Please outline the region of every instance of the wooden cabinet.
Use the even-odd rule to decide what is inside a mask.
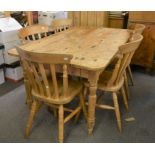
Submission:
[[[108,25],[108,12],[106,11],[70,11],[69,13],[68,11],[69,17],[69,18],[73,20],[73,25],[76,26],[82,26],[97,27],[107,27]]]
[[[138,12],[134,11],[136,12],[130,12],[129,15],[129,24],[134,24],[138,23],[145,24],[146,27],[143,33],[144,38],[140,46],[136,51],[134,55],[132,60],[132,64],[138,65],[146,68],[150,70],[152,68],[153,68],[154,63],[155,51],[155,12],[146,12],[144,11]]]
[[[111,28],[123,28],[123,18],[114,17],[110,17],[108,22],[108,26]]]

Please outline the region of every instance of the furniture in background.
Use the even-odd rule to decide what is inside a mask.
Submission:
[[[117,95],[118,92],[121,91],[123,97],[124,103],[126,110],[128,110],[128,104],[125,92],[124,85],[125,80],[126,76],[126,69],[129,64],[130,64],[131,60],[132,57],[136,49],[137,49],[141,42],[143,38],[143,36],[139,34],[134,34],[132,38],[133,38],[132,41],[120,46],[119,48],[119,52],[117,55],[117,60],[113,70],[111,71],[102,71],[104,72],[100,75],[97,88],[105,92],[111,92],[112,94],[114,105],[115,106],[111,106],[103,104],[97,104],[96,102],[96,107],[98,108],[110,110],[114,110],[116,116],[118,128],[120,132],[122,131],[121,120],[119,107]],[[89,87],[89,83],[87,82],[85,82],[85,86],[88,87]]]
[[[108,14],[108,27],[113,28],[123,28],[123,20],[122,11],[109,11]]]
[[[76,120],[78,116],[79,118],[79,114],[82,108],[83,109],[84,109],[86,115],[86,110],[84,106],[84,97],[82,93],[83,87],[82,83],[78,81],[74,81],[70,79],[68,79],[68,65],[69,65],[72,58],[72,55],[66,54],[54,54],[38,53],[27,51],[25,51],[17,47],[17,50],[23,63],[25,67],[26,75],[28,75],[28,80],[32,87],[32,92],[33,100],[30,114],[29,116],[25,134],[29,136],[33,121],[37,111],[39,107],[43,104],[56,108],[58,108],[59,118],[58,125],[59,123],[59,142],[63,142],[64,138],[64,124],[68,122],[72,117],[76,116]],[[74,109],[69,109],[65,107],[65,105],[72,101],[78,94],[80,97],[80,103],[78,107],[73,110]],[[62,76],[57,75],[56,70],[56,65],[61,65],[58,67],[62,67]],[[65,117],[64,116],[64,111],[66,111],[70,113],[70,114]],[[48,68],[51,74],[47,74],[46,69]]]
[[[129,29],[133,30],[135,34],[136,33],[142,34],[145,28],[145,25],[143,24],[130,24],[128,28]]]
[[[129,25],[128,29],[130,29],[134,31],[131,33],[135,33],[142,34],[145,28],[145,25],[143,24],[133,24]],[[134,82],[132,73],[130,65],[127,67],[127,69],[130,80],[132,84],[133,86],[134,84]],[[133,62],[134,60],[134,54],[132,60]],[[132,36],[133,36],[132,34],[130,40],[132,40]]]
[[[81,26],[96,27],[107,27],[108,25],[108,12],[106,11],[69,11],[68,13],[68,17],[70,20],[71,18],[73,22],[73,26]]]
[[[129,25],[132,24],[144,24],[146,27],[143,33],[144,38],[140,46],[136,51],[133,58],[131,63],[135,65],[141,66],[146,68],[147,71],[149,71],[153,69],[154,67],[154,62],[155,44],[155,12],[151,11],[148,12],[144,11],[132,11],[130,12],[129,13]]]
[[[115,56],[117,54],[119,46],[127,42],[130,35],[128,31],[124,29],[101,28],[94,28],[86,27],[88,28],[80,27],[73,27],[65,31],[61,32],[34,42],[30,42],[26,44],[20,46],[21,49],[26,50],[32,51],[38,53],[49,53],[69,54],[73,55],[73,57],[68,68],[68,74],[82,77],[88,79],[89,83],[88,116],[88,133],[91,134],[93,130],[95,123],[95,113],[96,95],[97,85],[100,73],[103,72]],[[11,55],[18,56],[17,50],[10,50],[9,53]]]
[[[22,38],[22,41],[29,41],[33,40],[32,41],[40,39],[47,36],[47,34],[49,31],[49,30],[48,26],[44,25],[37,25],[39,24],[35,25],[29,26],[23,28],[19,30],[19,34],[18,35],[21,40]]]
[[[21,29],[19,31],[18,35],[20,39],[21,39],[23,43],[30,41],[34,41],[43,38],[41,37],[46,37],[47,35],[48,29],[49,31],[48,26],[44,25],[31,25],[33,26],[28,26]],[[28,79],[28,75],[27,75],[25,70],[26,70],[24,65],[22,61],[21,60],[21,65],[23,69],[23,73],[25,86],[26,94],[26,102],[30,108],[32,103],[31,87],[30,83]]]

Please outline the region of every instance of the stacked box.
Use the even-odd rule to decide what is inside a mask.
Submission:
[[[12,63],[11,65],[4,65],[6,66],[5,69],[5,76],[7,80],[10,80],[16,82],[21,81],[19,80],[23,79],[23,72],[22,67],[21,67],[19,62],[14,62],[16,63]]]
[[[50,11],[42,12],[44,11],[39,11],[38,14],[38,20],[39,24],[44,24],[50,26],[52,26],[52,21],[56,19],[62,19],[67,18],[67,12],[65,11]]]

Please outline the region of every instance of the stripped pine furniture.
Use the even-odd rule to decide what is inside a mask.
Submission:
[[[138,12],[138,15],[136,11],[131,11],[129,15],[129,25],[142,24],[144,24],[146,28],[144,29],[143,36],[144,38],[140,46],[136,51],[132,59],[131,64],[134,65],[143,67],[147,73],[152,73],[153,70],[154,72],[155,65],[154,61],[155,51],[155,22],[154,18],[155,13],[150,11],[149,12],[143,11]]]
[[[57,20],[53,20],[52,23],[52,28],[54,29],[55,33],[67,30],[68,29],[72,26],[72,20],[70,19],[55,19]]]
[[[128,29],[133,30],[134,30],[134,33],[137,33],[142,34],[146,26],[143,24],[130,24],[128,28]]]
[[[49,30],[48,26],[44,25],[31,25],[33,26],[28,26],[21,29],[19,31],[18,35],[22,42],[23,43],[25,43],[29,41],[34,41],[42,38],[47,36],[47,33]],[[23,69],[23,73],[25,86],[26,94],[26,102],[30,108],[32,101],[31,88],[30,84],[28,80],[28,78],[26,74],[24,65],[23,64],[21,60],[21,65]]]
[[[47,25],[37,25],[39,24],[35,25],[24,27],[21,29],[19,31],[18,35],[21,40],[22,38],[22,41],[27,40],[31,41],[31,40],[35,41],[33,40],[37,40],[47,36],[47,34],[49,31],[49,29]]]
[[[78,117],[81,109],[84,109],[84,101],[84,97],[82,93],[83,85],[81,82],[68,79],[68,66],[72,58],[72,55],[68,54],[56,54],[38,53],[22,50],[23,49],[17,47],[17,50],[23,63],[24,63],[26,74],[28,75],[28,79],[32,87],[32,91],[33,101],[30,114],[29,116],[25,134],[29,136],[33,121],[37,111],[40,104],[45,104],[52,107],[57,108],[58,108],[59,114],[59,142],[63,142],[64,138],[64,124],[67,122],[74,116]],[[69,109],[65,107],[65,105],[72,101],[78,94],[80,97],[80,102],[79,106],[75,109]],[[56,72],[56,67],[58,64],[62,69],[62,76],[58,76]],[[64,111],[71,113],[68,115],[64,118]],[[44,70],[48,68],[50,71],[50,77],[48,72],[48,76],[46,71],[46,70]],[[84,110],[86,115],[86,108],[85,110]]]
[[[132,41],[129,42],[120,46],[119,48],[119,52],[117,55],[117,60],[114,69],[111,71],[105,71],[100,75],[97,88],[102,91],[107,92],[111,92],[112,94],[114,106],[110,106],[105,104],[96,104],[97,109],[98,108],[110,110],[114,110],[116,116],[118,128],[120,132],[122,131],[121,120],[119,107],[117,94],[120,90],[124,101],[124,104],[127,111],[128,109],[128,104],[124,88],[124,84],[126,71],[127,66],[130,64],[131,60],[132,57],[135,51],[139,46],[143,38],[143,36],[139,34],[134,34],[132,37]],[[85,82],[85,86],[88,87],[89,87],[89,83],[87,82]]]
[[[95,123],[95,113],[96,95],[97,85],[99,76],[105,69],[116,55],[118,52],[119,46],[127,42],[130,36],[129,32],[125,29],[101,28],[95,28],[73,27],[65,31],[52,35],[37,41],[30,42],[24,45],[19,46],[21,49],[26,50],[33,52],[40,53],[49,53],[70,54],[74,57],[71,59],[70,66],[68,66],[68,74],[73,75],[88,79],[89,83],[89,87],[88,110],[88,133],[91,134],[93,130]],[[15,56],[19,56],[16,50],[9,50],[8,54]]]
[[[133,35],[135,33],[142,34],[146,26],[143,24],[134,24],[136,25],[131,25],[130,24],[129,29],[133,30]],[[127,67],[127,71],[132,85],[134,85],[134,82],[132,73],[130,65]],[[132,35],[131,38],[132,40]],[[133,55],[133,57],[134,57],[134,56]]]

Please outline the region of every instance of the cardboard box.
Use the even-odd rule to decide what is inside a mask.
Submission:
[[[19,80],[23,79],[23,72],[22,68],[19,63],[20,62],[16,63],[18,62],[15,63],[10,65],[6,65],[5,70],[5,75],[6,79],[16,82],[21,81]]]
[[[0,84],[3,84],[5,82],[4,73],[3,69],[0,69]]]
[[[62,19],[67,18],[67,12],[65,11],[50,11],[42,12],[44,11],[39,11],[38,14],[38,20],[39,24],[45,24],[49,26],[52,26],[52,21],[56,19]]]
[[[8,50],[9,50],[16,46],[21,44],[20,40],[17,40],[3,44],[5,45],[4,58],[5,64],[9,64],[13,63],[20,60],[19,59],[18,57],[11,56],[8,54]]]
[[[2,44],[0,44],[0,67],[3,63],[4,65],[4,55],[3,57],[4,45]]]
[[[0,50],[0,65],[4,64],[4,61],[3,54]]]

